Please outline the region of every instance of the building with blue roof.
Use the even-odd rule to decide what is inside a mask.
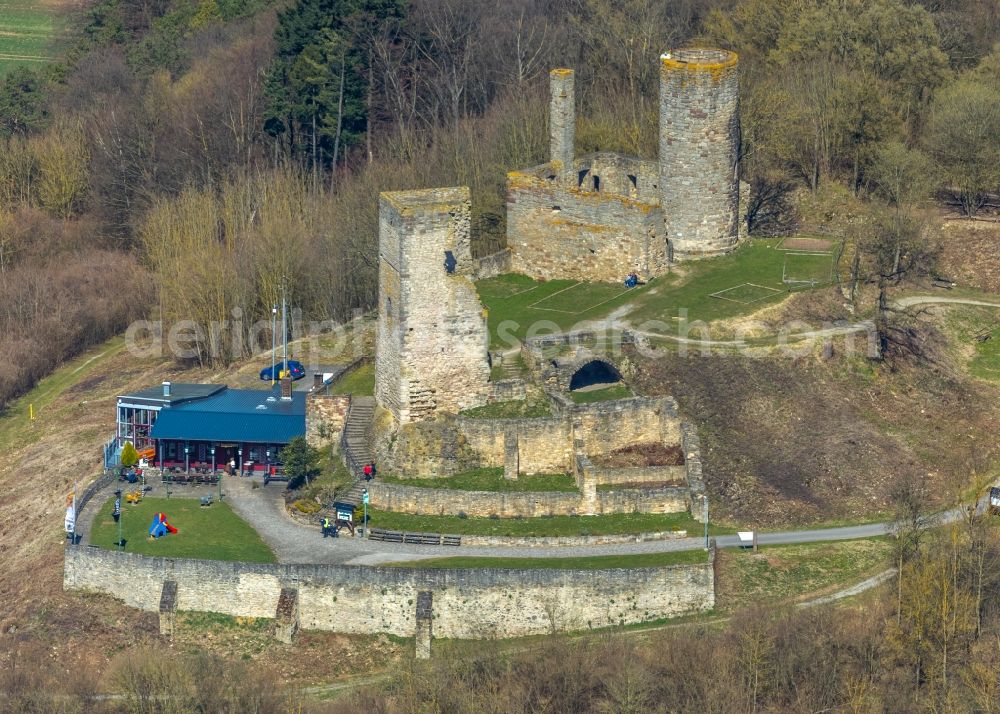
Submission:
[[[216,468],[235,463],[241,471],[266,471],[280,464],[279,451],[294,438],[306,434],[306,393],[292,391],[289,383],[270,390],[231,389],[223,385],[172,384],[164,381],[161,389],[149,389],[119,397],[117,438],[120,444],[131,440],[139,450],[155,449],[154,465],[163,468]]]

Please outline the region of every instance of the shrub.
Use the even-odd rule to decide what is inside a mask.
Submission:
[[[313,500],[305,499],[298,499],[293,504],[293,508],[294,508],[301,513],[306,514],[312,514],[318,512],[321,508],[320,504],[319,504]]]

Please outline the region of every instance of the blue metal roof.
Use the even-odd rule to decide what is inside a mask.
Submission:
[[[305,392],[294,392],[291,400],[281,400],[279,388],[272,391],[227,389],[218,394],[198,400],[164,408],[160,411],[150,434],[152,438],[197,441],[267,443],[286,444],[295,436],[305,436]]]

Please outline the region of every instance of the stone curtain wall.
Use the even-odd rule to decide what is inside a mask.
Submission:
[[[547,473],[567,473],[572,471],[573,446],[571,424],[563,417],[551,417],[508,419],[480,419],[460,416],[457,420],[456,427],[464,442],[479,456],[479,465],[486,467],[503,467],[505,457],[505,434],[511,430],[517,436],[519,469],[522,474]]]
[[[414,487],[373,481],[368,487],[372,506],[383,510],[418,515],[455,515],[463,511],[468,517],[531,518],[550,516],[583,515],[593,516],[610,514],[651,513],[658,514],[683,512],[687,510],[689,499],[688,488],[679,486],[650,487],[596,492],[596,503],[591,504],[584,493],[578,492],[482,492]]]
[[[528,172],[510,172],[507,178],[507,243],[511,253],[512,271],[544,279],[571,279],[583,281],[620,282],[632,270],[648,277],[667,271],[666,245],[663,236],[663,215],[658,207],[628,196],[605,191],[594,191],[590,182],[579,188],[573,180],[570,185]],[[550,169],[541,166],[543,174]]]
[[[452,412],[482,404],[487,400],[490,370],[487,358],[487,320],[470,277],[477,269],[471,255],[470,222],[470,194],[467,186],[416,191],[382,193],[380,201],[380,263],[379,330],[376,369],[376,399],[399,423],[433,418],[439,411]]]
[[[591,464],[588,475],[598,485],[612,485],[646,483],[657,483],[677,485],[686,483],[686,466],[613,467],[603,467],[595,464]],[[687,510],[687,504],[677,510]]]
[[[567,415],[576,423],[574,431],[576,438],[583,440],[585,453],[590,456],[598,456],[637,443],[659,442],[667,445],[680,443],[680,422],[677,403],[672,397],[636,397],[626,399],[573,406]]]
[[[675,258],[693,258],[725,252],[735,247],[738,237],[739,190],[736,171],[739,143],[738,92],[738,58],[735,53],[716,49],[676,49],[662,56],[660,64],[660,188],[668,238],[672,242]]]
[[[435,637],[473,638],[514,637],[635,623],[712,609],[714,603],[713,554],[708,555],[704,564],[634,569],[584,570],[417,569],[356,566],[259,564],[156,558],[78,546],[65,549],[64,582],[65,590],[106,593],[138,609],[157,613],[164,581],[177,582],[176,609],[219,613],[231,616],[275,618],[282,588],[298,589],[298,619],[301,628],[360,634],[383,632],[406,637],[415,635],[417,592],[433,592],[433,624]]]

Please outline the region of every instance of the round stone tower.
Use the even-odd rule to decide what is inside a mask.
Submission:
[[[738,99],[738,56],[733,52],[721,49],[684,48],[672,50],[660,57],[660,117],[659,186],[667,236],[675,259],[698,258],[726,252],[734,247],[738,238],[739,192],[737,169],[739,134]]]

